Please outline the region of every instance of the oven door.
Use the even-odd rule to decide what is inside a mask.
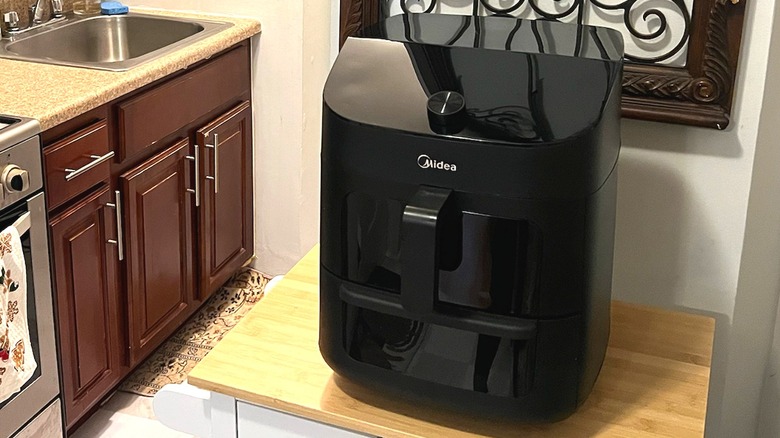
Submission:
[[[27,274],[27,292],[28,322],[31,344],[38,367],[33,375],[18,392],[0,404],[0,437],[5,438],[17,431],[56,398],[59,392],[59,382],[57,365],[49,255],[47,228],[43,193],[39,192],[28,200],[0,211],[0,230],[12,225],[17,226],[21,238]]]

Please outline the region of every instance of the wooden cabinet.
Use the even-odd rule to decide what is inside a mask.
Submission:
[[[252,146],[249,42],[245,41],[213,58],[47,130],[43,135],[46,176],[58,306],[66,423],[71,431],[111,390],[197,310],[199,306],[253,255],[252,214]]]
[[[252,196],[251,151],[251,107],[249,102],[245,101],[196,132],[196,140],[203,148],[203,171],[200,175],[201,190],[199,247],[200,251],[200,298],[204,300],[223,284],[251,255],[253,242],[252,225],[253,201]]]
[[[110,173],[109,159],[113,157],[113,152],[109,150],[107,121],[103,119],[84,128],[46,148],[44,155],[45,167],[50,170],[47,188],[48,205],[50,209],[59,206],[82,193],[86,190],[102,181],[108,180]]]
[[[72,426],[77,418],[90,408],[96,397],[101,397],[121,380],[123,371],[123,355],[122,323],[119,290],[117,283],[118,262],[116,243],[116,229],[112,195],[106,185],[93,194],[50,220],[55,284],[57,295],[57,310],[59,325],[60,352],[68,427]]]
[[[147,355],[175,330],[190,314],[189,309],[193,302],[194,267],[193,262],[193,202],[187,190],[190,183],[190,165],[187,157],[190,153],[190,142],[185,138],[163,152],[120,176],[121,195],[124,208],[124,217],[126,260],[126,286],[128,302],[130,357],[131,367]]]
[[[182,127],[188,125],[247,92],[250,75],[248,64],[248,54],[244,47],[239,47],[229,51],[200,67],[145,92],[136,95],[117,104],[118,126],[119,131],[118,154],[122,160],[134,157],[151,147],[161,139],[180,131]]]

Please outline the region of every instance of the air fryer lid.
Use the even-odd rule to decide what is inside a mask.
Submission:
[[[329,108],[343,118],[363,124],[434,136],[448,136],[477,141],[529,146],[557,142],[569,138],[598,124],[622,67],[622,39],[618,32],[605,28],[499,17],[471,17],[435,14],[414,14],[392,17],[363,33],[365,37],[348,38],[333,67],[324,89],[324,99]],[[441,98],[443,92],[450,92],[457,104],[462,97],[464,110],[442,116],[431,112],[431,99]]]

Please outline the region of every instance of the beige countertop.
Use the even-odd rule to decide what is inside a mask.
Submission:
[[[231,27],[160,58],[124,72],[114,72],[11,60],[0,59],[0,114],[31,117],[39,120],[43,131],[47,129],[170,74],[186,68],[260,32],[260,25],[256,20],[234,17],[195,14],[149,9],[132,8],[131,12],[182,17],[203,18],[233,23]]]
[[[318,296],[319,248],[315,247],[216,346],[188,375],[189,383],[201,388],[229,395],[261,406],[372,435],[386,437],[489,437],[540,436],[549,437],[588,436],[646,437],[656,436],[702,437],[704,430],[715,320],[709,317],[640,306],[613,301],[610,339],[603,367],[591,395],[574,415],[558,423],[533,425],[468,416],[407,402],[352,383],[335,375],[324,361],[318,349]]]

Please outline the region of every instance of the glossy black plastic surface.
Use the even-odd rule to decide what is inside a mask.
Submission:
[[[555,143],[579,135],[593,128],[603,118],[606,103],[621,75],[622,40],[619,33],[609,29],[497,17],[477,18],[435,14],[415,14],[410,16],[395,16],[366,32],[364,38],[349,38],[342,49],[342,54],[349,62],[336,63],[328,79],[324,93],[325,102],[337,115],[356,122],[422,134],[454,137],[479,142],[503,143],[525,147]],[[428,121],[427,99],[443,91],[458,92],[465,100],[465,120],[457,124],[461,129],[443,131]],[[513,35],[506,47],[498,47],[497,42],[508,36]],[[469,41],[469,33],[474,34],[475,41]],[[450,35],[449,45],[443,35]]]
[[[515,419],[531,421],[557,421],[573,413],[579,403],[580,385],[584,382],[582,393],[588,394],[595,375],[582,378],[581,349],[568,347],[586,342],[583,318],[579,315],[535,323],[531,332],[509,338],[500,336],[501,331],[487,329],[490,333],[449,327],[444,319],[434,323],[419,321],[399,308],[399,313],[380,312],[343,301],[337,292],[353,286],[323,269],[320,274],[321,287],[331,293],[321,295],[320,348],[327,363],[339,374],[381,392],[386,396],[397,396],[464,412],[469,415],[509,416]]]
[[[404,282],[410,290],[405,293],[426,301],[429,312],[434,298],[438,302],[486,310],[494,314],[513,315],[530,315],[537,311],[536,283],[539,278],[538,267],[541,261],[541,238],[539,229],[524,219],[507,219],[499,217],[458,211],[462,204],[456,199],[445,209],[440,209],[438,220],[431,224],[429,239],[431,243],[427,248],[436,249],[434,253],[424,250],[424,245],[406,246],[412,250],[405,258],[401,251],[401,239],[405,213],[414,210],[397,200],[372,198],[358,191],[347,196],[347,259],[350,263],[346,273],[347,280],[401,295],[403,272]],[[424,293],[430,290],[437,290],[439,294]],[[414,235],[406,233],[409,239],[415,239]]]
[[[527,393],[531,383],[529,356],[532,342],[527,340],[514,340],[431,324],[361,308],[353,308],[353,326],[346,329],[353,334],[347,349],[354,360],[404,374],[414,378],[464,389],[505,397],[518,397]]]
[[[393,16],[377,24],[363,29],[358,36],[404,42],[412,42],[431,45],[488,49],[529,54],[543,54],[608,61],[622,61],[624,48],[621,34],[613,29],[601,27],[563,23],[541,20],[523,20],[510,17],[493,16],[489,17],[476,17],[469,15],[431,14],[405,14]]]

